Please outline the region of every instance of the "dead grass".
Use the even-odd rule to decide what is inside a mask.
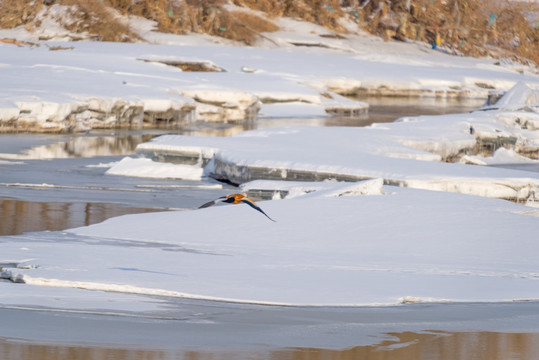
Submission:
[[[425,41],[433,45],[442,45],[456,53],[465,55],[478,56],[512,57],[516,60],[530,59],[536,63],[539,63],[539,54],[538,29],[523,16],[526,11],[539,12],[539,5],[532,3],[525,4],[516,2],[503,1],[499,2],[486,2],[482,0],[415,0],[411,1],[403,0],[393,0],[389,6],[384,2],[371,1],[363,8],[358,8],[357,12],[360,25],[369,31],[385,38],[407,39]]]
[[[40,11],[43,6],[39,1],[34,6],[30,6],[31,1],[25,0],[0,0],[0,28],[5,28],[10,29],[21,25],[25,25],[32,21],[37,13]]]
[[[225,0],[190,0],[184,1],[162,0],[153,1],[145,0],[135,2],[128,0],[108,0],[108,5],[126,14],[135,15],[156,21],[160,31],[181,34],[188,32],[205,33],[247,43],[251,45],[261,32],[274,31],[278,29],[273,23],[255,15],[238,11],[231,12],[224,9]]]
[[[258,37],[260,33],[276,31],[278,28],[275,24],[260,17],[246,12],[238,11],[232,12],[223,12],[219,18],[219,23],[221,26],[213,28],[211,33],[217,35],[233,40],[241,41],[251,45]]]
[[[248,8],[265,13],[270,17],[282,16],[284,8],[281,5],[281,1],[277,0],[262,0],[264,1],[256,0],[233,0],[234,4],[239,6]]]
[[[139,38],[136,34],[132,33],[128,27],[114,15],[114,11],[107,7],[100,0],[57,0],[55,4],[65,5],[71,7],[69,16],[57,19],[65,28],[77,33],[88,33],[94,36],[95,40],[108,41],[133,41]],[[13,28],[24,24],[28,30],[40,26],[40,20],[35,17],[40,11],[48,8],[42,1],[34,0],[0,0],[0,28]]]
[[[339,21],[345,14],[340,5],[340,1],[336,0],[323,1],[317,0],[304,0],[302,1],[288,0],[281,1],[277,0],[264,0],[260,1],[254,0],[233,0],[234,4],[266,13],[270,17],[283,16],[296,18],[323,26],[329,29],[341,32],[346,32],[345,28],[340,25]]]
[[[524,14],[532,12],[539,15],[539,4],[503,1],[487,2],[480,0],[395,0],[391,1],[343,0],[230,0],[233,4],[258,11],[267,16],[258,16],[248,11],[226,11],[227,0],[55,0],[56,4],[72,6],[72,21],[65,20],[64,26],[74,32],[89,33],[99,40],[110,41],[137,41],[137,37],[114,13],[140,16],[157,22],[159,31],[180,34],[191,32],[210,34],[251,44],[264,33],[277,30],[271,19],[280,16],[292,17],[317,24],[338,32],[347,32],[339,23],[345,16],[357,22],[358,27],[388,39],[393,38],[403,40],[407,39],[424,41],[434,45],[438,42],[455,53],[474,56],[508,57],[523,62],[530,60],[539,64],[539,24],[531,24]],[[40,0],[0,0],[0,28],[12,28],[23,24],[29,29],[39,25],[36,21],[37,12],[49,8]]]
[[[82,0],[59,0],[57,4],[72,6],[72,18],[77,20],[71,23],[64,23],[64,26],[68,29],[75,32],[87,32],[95,36],[98,40],[120,42],[133,41],[139,39],[138,35],[134,34],[129,27],[115,16],[112,10],[101,2],[96,0],[90,0],[86,1]]]

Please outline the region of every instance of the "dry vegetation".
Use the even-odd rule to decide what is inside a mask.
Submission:
[[[65,24],[66,28],[74,32],[87,32],[95,36],[100,40],[111,41],[131,41],[139,38],[136,34],[132,33],[127,25],[117,19],[113,12],[109,10],[99,1],[64,0],[58,3],[71,6],[71,13],[70,19],[75,20]]]
[[[170,0],[0,0],[0,28],[10,28],[23,25],[30,29],[39,26],[38,12],[52,4],[69,5],[71,15],[59,20],[71,31],[92,34],[97,40],[112,41],[136,41],[139,37],[132,33],[118,15],[135,15],[156,21],[159,31],[181,34],[189,32],[206,33],[251,44],[264,33],[278,30],[271,19],[281,16],[291,17],[315,23],[340,33],[346,32],[340,21],[344,17],[356,22],[358,27],[386,38],[418,40],[441,46],[455,53],[477,56],[486,55],[512,58],[521,61],[531,60],[539,64],[539,21],[525,18],[530,14],[539,14],[539,4],[532,2],[515,2],[488,0],[397,0],[389,1],[369,0]],[[260,16],[248,11],[230,11],[224,6],[226,2],[257,11]]]
[[[301,1],[289,0],[267,0],[263,1],[251,0],[233,0],[232,2],[237,5],[253,9],[264,13],[271,17],[276,17],[283,16],[296,18],[321,25],[327,28],[341,32],[346,32],[345,28],[338,22],[346,13],[341,6],[341,2],[337,0],[328,0],[324,1],[316,0],[305,0]]]
[[[248,12],[228,11],[223,7],[225,1],[217,0],[213,1],[197,0],[180,1],[174,0],[141,0],[137,1],[129,0],[57,0],[48,2],[56,4],[70,6],[69,15],[57,20],[71,31],[92,34],[95,39],[105,41],[136,41],[139,37],[130,31],[128,27],[117,14],[141,16],[156,22],[160,31],[178,34],[184,34],[188,32],[205,33],[243,42],[251,45],[260,33],[274,31],[278,29],[272,22]],[[17,26],[24,25],[29,29],[40,26],[40,21],[36,16],[42,9],[47,7],[42,0],[0,0],[0,28],[12,28]]]
[[[57,19],[65,28],[76,33],[90,33],[96,40],[113,41],[130,41],[138,39],[138,36],[130,31],[128,27],[121,21],[99,1],[69,0],[63,0],[55,2],[59,4],[70,6],[69,11],[61,18]],[[36,16],[45,8],[47,8],[47,1],[29,0],[0,0],[0,28],[12,28],[23,25],[29,30],[37,28],[41,25],[41,20]]]
[[[364,27],[371,32],[388,38],[420,40],[433,44],[438,43],[456,53],[475,56],[484,56],[484,55],[513,57],[517,60],[529,59],[539,64],[539,4],[531,2],[470,0],[401,0],[391,1],[389,5],[383,1],[362,1],[366,5],[357,9],[357,18]],[[535,24],[524,16],[534,14]]]
[[[21,25],[25,25],[29,23],[33,20],[35,16],[41,9],[43,5],[39,3],[35,6],[30,6],[29,1],[25,0],[0,0],[0,28],[13,28]]]
[[[190,0],[186,1],[162,0],[153,1],[109,0],[108,4],[117,9],[123,14],[135,15],[156,21],[160,31],[181,34],[188,32],[205,33],[243,42],[247,44],[252,44],[258,35],[263,32],[274,31],[278,29],[273,23],[262,18],[245,12],[235,12],[224,10],[225,1],[219,0],[212,1],[202,0]]]

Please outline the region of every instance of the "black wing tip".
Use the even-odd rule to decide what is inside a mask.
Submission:
[[[198,209],[206,208],[211,206],[215,204],[215,201],[211,201],[211,202],[206,203],[198,207]]]
[[[277,221],[273,219],[263,211],[259,208],[260,209],[256,209],[258,210],[263,214],[269,219],[274,222],[275,222]]]
[[[248,198],[244,199],[242,199],[242,201],[254,209],[260,212],[264,215],[269,219],[274,222],[276,222],[277,221],[273,219],[264,212],[255,202]]]
[[[214,205],[218,202],[224,201],[221,199],[225,199],[227,198],[226,196],[222,196],[217,199],[206,203],[198,207],[198,209],[206,208]]]

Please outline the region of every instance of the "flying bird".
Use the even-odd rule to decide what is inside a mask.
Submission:
[[[223,196],[217,199],[204,204],[199,207],[199,209],[209,207],[214,205],[217,203],[221,202],[233,204],[245,203],[246,204],[265,215],[270,220],[276,222],[272,218],[267,215],[255,202],[244,195],[235,193],[237,194],[234,194]]]

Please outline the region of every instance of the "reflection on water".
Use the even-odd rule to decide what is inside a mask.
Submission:
[[[137,144],[151,140],[155,135],[149,134],[124,134],[122,135],[103,136],[87,135],[76,135],[66,138],[60,138],[58,142],[44,145],[36,146],[26,149],[20,153],[4,153],[0,154],[0,158],[18,160],[40,159],[69,158],[123,155],[134,154]],[[3,135],[3,137],[8,137],[11,135]]]
[[[399,118],[407,116],[453,114],[470,112],[478,109],[484,104],[484,100],[478,99],[463,100],[455,99],[444,99],[428,98],[400,97],[391,98],[385,97],[360,97],[353,99],[369,103],[369,109],[367,114],[363,114],[355,117],[337,116],[331,116],[319,118],[259,118],[255,121],[248,124],[244,125],[243,130],[259,129],[281,126],[338,126],[357,127],[368,126],[374,123],[383,123],[392,122]]]
[[[436,115],[467,112],[477,109],[483,104],[484,100],[467,100],[420,98],[358,98],[358,100],[369,102],[370,106],[368,113],[357,117],[333,116],[314,118],[264,118],[252,119],[241,122],[225,123],[196,122],[183,124],[177,128],[144,130],[144,132],[138,131],[121,131],[111,132],[96,130],[86,134],[58,135],[56,141],[53,135],[46,136],[40,135],[34,135],[35,139],[42,141],[49,138],[49,143],[24,149],[19,153],[21,139],[28,141],[28,134],[2,134],[2,144],[12,140],[14,152],[9,151],[9,146],[0,146],[0,158],[18,160],[62,158],[92,157],[97,156],[130,155],[135,154],[135,149],[138,144],[149,141],[154,137],[164,134],[179,134],[195,136],[231,136],[246,130],[264,129],[285,126],[341,126],[356,127],[367,126],[373,123],[391,122],[403,116]]]
[[[400,98],[383,98],[369,97],[360,99],[369,103],[369,117],[370,123],[377,122],[392,122],[399,118],[407,116],[434,115],[454,114],[471,112],[478,109],[483,105],[485,101],[481,99],[470,99],[466,100],[452,99],[420,98],[410,98],[406,97]]]
[[[372,360],[536,360],[539,353],[539,334],[535,333],[460,332],[440,332],[418,333],[406,332],[393,334],[394,340],[389,340],[377,345],[360,346],[342,350],[336,350],[309,348],[297,348],[260,351],[215,351],[147,350],[125,347],[95,347],[90,345],[78,346],[33,344],[21,341],[0,339],[0,358],[7,360],[74,360],[82,359],[105,360],[133,360],[138,359],[153,360],[176,359],[203,360],[238,359],[305,360],[309,359],[324,360],[347,360],[351,359]]]
[[[133,207],[129,207],[108,203],[99,203],[83,202],[77,203],[55,202],[32,202],[0,198],[0,236],[9,235],[17,235],[25,232],[42,231],[48,230],[51,231],[61,230],[89,225],[101,222],[111,217],[130,214],[157,211],[161,210]]]

